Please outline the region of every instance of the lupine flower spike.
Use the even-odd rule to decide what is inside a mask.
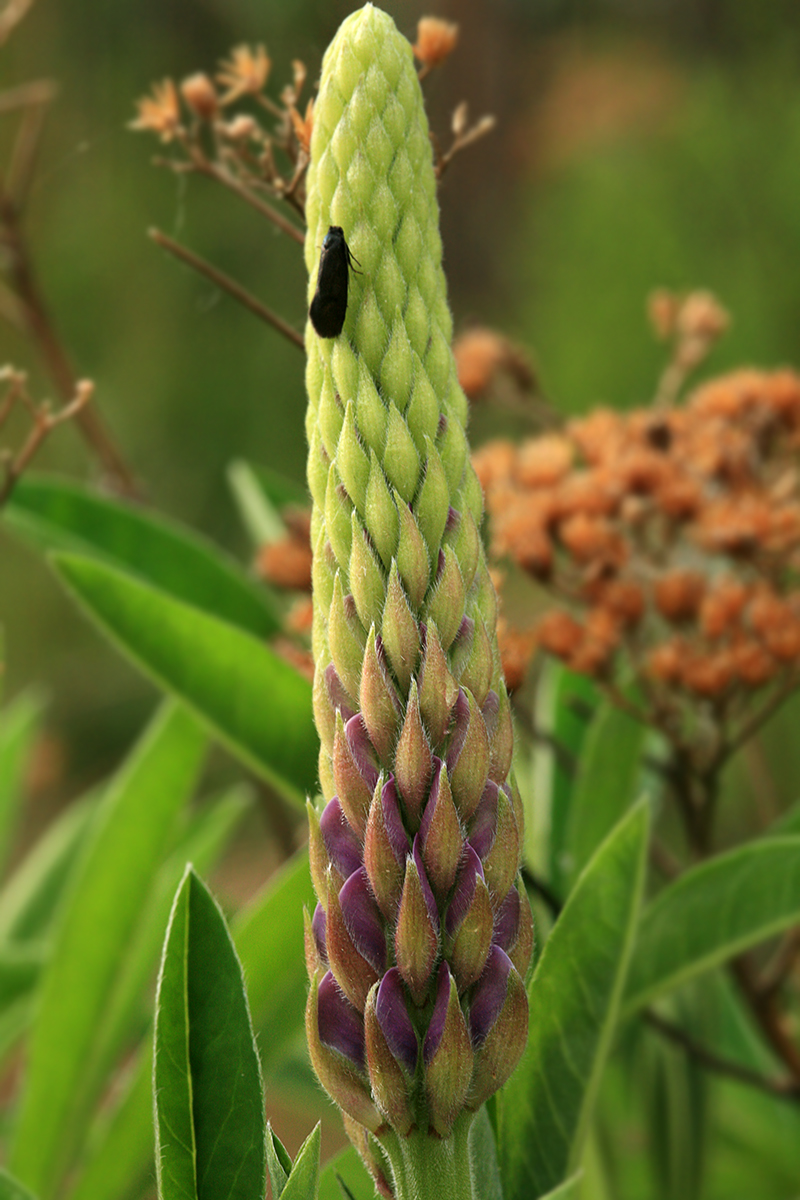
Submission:
[[[496,640],[497,604],[479,533],[483,500],[465,439],[466,400],[457,382],[444,278],[432,151],[411,48],[387,15],[369,4],[344,22],[325,56],[314,120],[308,181],[306,259],[312,300],[324,238],[331,226],[340,227],[360,267],[351,274],[344,326],[338,336],[322,337],[307,324],[308,474],[313,499],[315,714],[320,736],[321,809],[309,806],[312,874],[319,904],[307,921],[307,958],[311,983],[306,1020],[311,1057],[320,1081],[345,1114],[346,1127],[386,1197],[472,1197],[468,1131],[475,1113],[514,1070],[528,1035],[525,978],[532,949],[532,920],[519,870],[523,826],[519,795],[511,778],[512,724]]]

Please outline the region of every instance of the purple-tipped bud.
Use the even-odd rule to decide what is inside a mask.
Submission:
[[[380,909],[387,920],[394,920],[399,903],[405,871],[405,859],[410,850],[410,843],[403,827],[392,776],[383,787],[378,786],[370,810],[365,837],[364,850],[364,862],[371,888]],[[383,798],[387,793],[389,788],[389,799],[386,803]]]
[[[425,1085],[430,1125],[440,1137],[450,1135],[454,1121],[463,1107],[467,1096],[473,1071],[474,1055],[468,1030],[459,1002],[457,986],[446,964],[442,963],[439,968],[436,998],[423,1049],[425,1065]]]
[[[387,587],[386,601],[383,614],[382,631],[383,644],[390,665],[403,692],[407,693],[413,673],[416,669],[420,650],[420,631],[404,591],[395,562],[393,561]]]
[[[485,875],[485,859],[494,842],[497,828],[498,794],[497,784],[488,780],[479,803],[469,824],[469,842],[484,864],[484,877]]]
[[[455,935],[463,922],[471,906],[477,879],[483,879],[483,870],[479,857],[468,843],[458,874],[455,891],[448,907],[445,923],[446,932],[451,938]]]
[[[363,1031],[360,1038],[344,1005],[347,1003],[335,987],[331,988],[332,979],[329,972],[324,978],[329,981],[323,993],[323,1005],[320,1013],[319,996],[321,982],[314,981],[310,990],[306,1010],[306,1032],[310,1055],[314,1069],[320,1081],[339,1106],[358,1123],[375,1134],[381,1128],[382,1119],[372,1098],[368,1083],[352,1054],[358,1055],[358,1043],[361,1042],[361,1058],[363,1062]],[[326,1034],[323,1042],[320,1027],[321,1023]],[[360,1013],[355,1012],[356,1022],[361,1023]]]
[[[407,1137],[414,1125],[414,1111],[412,1105],[413,1080],[391,1048],[382,1023],[377,1014],[377,997],[380,989],[377,984],[371,991],[366,1004],[364,1020],[368,1071],[373,1095],[379,1109],[396,1132]]]
[[[451,715],[459,693],[457,684],[450,670],[435,624],[429,620],[424,632],[425,648],[419,682],[419,694],[421,714],[433,746],[440,746],[450,725]]]
[[[326,917],[326,948],[331,968],[340,987],[352,1004],[362,1012],[369,990],[380,977],[380,973],[357,945],[343,912],[338,891],[334,886],[329,886]],[[356,924],[357,934],[369,950],[369,939],[362,928]],[[348,916],[353,920],[352,909]]]
[[[404,802],[407,821],[411,831],[418,829],[423,808],[428,795],[432,769],[432,758],[431,749],[421,719],[416,682],[412,679],[406,713],[395,754],[395,779]]]
[[[498,701],[498,711],[494,731],[491,736],[490,751],[490,769],[491,777],[499,782],[505,780],[510,770],[513,753],[513,741],[514,737],[510,702],[505,685],[501,680]]]
[[[475,1110],[510,1077],[524,1051],[527,1040],[528,1020],[528,1003],[524,983],[506,954],[498,947],[493,947],[485,970],[474,990],[471,1003],[469,1020],[472,1043],[475,1048],[475,1066],[469,1094],[468,1107]]]
[[[321,834],[329,860],[345,881],[362,866],[362,849],[359,840],[345,816],[338,798],[334,796],[323,811],[319,820]]]
[[[426,996],[430,978],[435,965],[439,950],[438,920],[434,921],[429,906],[430,886],[426,878],[423,885],[424,871],[413,856],[409,856],[406,862],[406,870],[401,901],[398,913],[395,937],[395,949],[398,968],[416,1004],[422,1004]]]
[[[353,738],[348,736],[347,729],[364,729],[360,715],[352,716],[345,726],[342,716],[337,714],[332,755],[333,783],[343,811],[352,829],[361,835],[365,826],[372,790],[367,779],[374,771],[374,765],[368,762],[367,772],[363,771],[364,763],[356,758],[352,744]]]
[[[395,687],[387,674],[381,642],[372,626],[367,639],[360,688],[360,702],[362,712],[370,738],[380,761],[386,766],[390,765],[399,725],[401,706]]]
[[[385,974],[378,987],[375,1004],[375,1014],[391,1052],[411,1078],[415,1075],[418,1056],[418,1039],[408,1012],[402,979],[398,968],[392,967]]]
[[[454,800],[463,820],[468,822],[480,800],[488,777],[489,757],[489,743],[483,718],[472,694],[461,689],[456,706],[456,723],[452,739],[447,754],[447,763]]]
[[[520,895],[516,887],[511,886],[495,917],[493,943],[510,955],[510,951],[516,944],[519,932],[521,904]]]
[[[350,1004],[337,985],[332,973],[328,971],[320,980],[317,998],[320,1042],[326,1046],[345,1056],[359,1069],[365,1069],[365,1044],[363,1020],[360,1013]]]
[[[497,797],[496,833],[491,848],[483,858],[484,876],[495,904],[502,903],[519,869],[521,848],[519,832],[511,801],[505,788],[499,788]]]
[[[427,874],[438,900],[443,901],[453,885],[463,849],[463,833],[453,801],[446,768],[440,758],[434,757],[434,767],[430,793],[419,832]]]
[[[324,939],[324,910],[321,909],[321,905],[317,905],[317,909],[322,911],[323,921],[322,941],[319,940],[318,931],[314,925],[314,920],[308,912],[307,908],[304,908],[304,948],[306,967],[309,980],[313,980],[317,974],[324,974],[328,967]]]
[[[491,945],[493,933],[493,913],[490,895],[482,875],[476,876],[469,907],[453,938],[448,958],[461,993],[479,978],[484,969]]]
[[[370,888],[366,872],[363,866],[349,877],[339,892],[339,900],[343,916],[354,945],[380,975],[386,969],[386,942],[381,914]]]

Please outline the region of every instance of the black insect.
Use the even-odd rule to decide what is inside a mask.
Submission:
[[[323,242],[319,265],[316,290],[309,309],[309,315],[314,328],[320,337],[331,338],[339,336],[343,327],[347,307],[349,275],[349,269],[356,270],[352,263],[358,263],[347,245],[342,228],[338,226],[330,226]]]

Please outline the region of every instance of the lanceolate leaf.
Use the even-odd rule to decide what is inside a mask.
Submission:
[[[132,574],[175,597],[263,637],[278,632],[280,625],[276,607],[265,590],[259,587],[234,560],[196,533],[141,507],[104,497],[71,481],[34,474],[24,476],[18,483],[4,511],[5,519],[23,534],[48,549],[66,551],[99,558]]]
[[[281,1195],[281,1200],[316,1200],[318,1191],[321,1129],[319,1123],[302,1145],[293,1164],[292,1169]]]
[[[42,704],[34,695],[23,694],[12,704],[6,705],[0,713],[0,869],[4,866],[7,859],[21,794],[21,784],[27,760],[40,719]]]
[[[100,626],[125,653],[153,679],[187,704],[235,754],[300,805],[316,783],[318,742],[313,726],[310,684],[266,646],[247,633],[101,563],[60,554],[54,558],[58,573]]]
[[[641,754],[647,731],[646,727],[623,711],[608,703],[598,709],[587,732],[578,760],[575,780],[570,800],[565,841],[565,855],[570,879],[574,880],[586,864],[594,851],[637,798],[641,779]]]
[[[548,940],[529,987],[531,1020],[528,1044],[524,1058],[500,1096],[499,1156],[506,1200],[536,1200],[564,1182],[578,1165],[616,1018],[635,929],[643,877],[647,830],[647,811],[641,803],[628,814],[597,851],[576,884]]]
[[[202,882],[190,867],[176,895],[165,944],[157,996],[154,1080],[158,1175],[161,1200],[263,1200],[266,1190],[265,1121],[260,1068],[248,1009],[241,968],[221,911]]]
[[[75,869],[54,938],[53,951],[43,979],[37,1014],[29,1045],[26,1081],[10,1157],[11,1170],[44,1200],[53,1195],[85,1132],[88,1097],[85,1090],[85,1067],[107,1000],[156,873],[172,837],[176,818],[193,786],[206,745],[197,725],[185,711],[170,705],[164,707],[104,797]]]
[[[743,950],[800,921],[800,835],[762,839],[719,856],[692,869],[662,891],[643,913],[624,1006],[627,1015],[692,977],[736,955]]]
[[[271,1066],[302,1027],[307,988],[307,981],[303,944],[303,905],[313,909],[316,902],[310,880],[307,849],[303,848],[271,879],[262,891],[232,921],[232,931],[237,950],[244,968],[250,1006],[265,1069]]]

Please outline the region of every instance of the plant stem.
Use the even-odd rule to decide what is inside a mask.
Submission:
[[[469,1136],[474,1114],[464,1113],[457,1119],[450,1137],[442,1139],[417,1131],[405,1138],[389,1133],[379,1139],[391,1165],[394,1177],[395,1200],[483,1200],[475,1194],[469,1141]]]

